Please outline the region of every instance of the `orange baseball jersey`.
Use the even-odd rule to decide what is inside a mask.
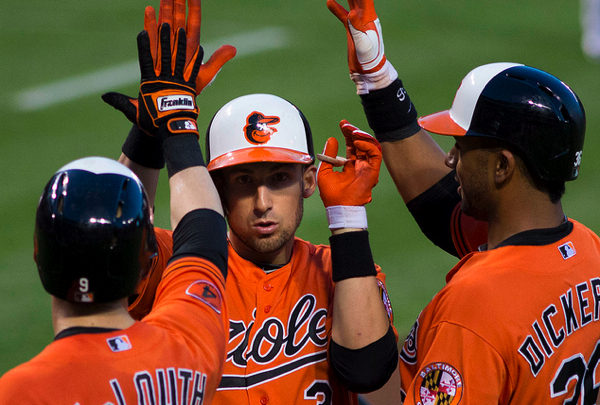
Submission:
[[[400,354],[400,376],[405,404],[584,404],[594,404],[600,382],[600,239],[590,230],[572,219],[557,228],[528,231],[512,236],[495,249],[467,254],[448,274],[447,283],[420,314]]]
[[[331,332],[331,312],[333,304],[334,284],[331,277],[331,256],[329,246],[320,245],[316,246],[296,237],[291,260],[288,264],[268,274],[254,264],[240,257],[229,244],[229,251],[226,301],[229,314],[229,341],[227,347],[227,357],[221,381],[213,400],[213,404],[259,404],[263,405],[292,404],[358,404],[357,395],[346,390],[336,378],[328,362],[327,348]],[[385,285],[385,276],[376,265],[381,294],[391,320],[393,316]],[[149,308],[142,308],[143,304],[149,302],[142,297],[129,309],[135,313],[147,313]],[[157,273],[168,257],[161,256],[152,271]],[[167,231],[156,229],[157,235],[168,236]],[[160,237],[159,244],[165,243],[167,239]]]
[[[226,354],[227,316],[224,300],[224,279],[218,268],[204,259],[189,257],[174,261],[165,271],[164,277],[158,287],[153,311],[141,321],[124,330],[80,328],[54,341],[32,360],[6,373],[0,380],[0,404],[66,404],[70,405],[107,404],[119,405],[148,404],[187,404],[192,405],[209,404],[219,383]]]

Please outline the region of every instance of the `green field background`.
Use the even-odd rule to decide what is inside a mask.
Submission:
[[[130,126],[121,114],[102,102],[99,93],[33,111],[20,110],[16,98],[25,90],[136,60],[135,36],[142,28],[144,6],[158,6],[158,0],[47,1],[33,0],[20,2],[0,2],[0,125],[0,374],[35,355],[53,339],[49,296],[42,289],[32,257],[34,218],[37,201],[46,181],[62,165],[79,157],[97,155],[116,158]],[[379,0],[375,3],[383,28],[387,57],[394,64],[421,115],[448,108],[463,76],[472,68],[485,63],[503,61],[520,62],[547,70],[567,82],[579,95],[587,110],[588,128],[580,179],[568,185],[564,203],[566,214],[600,232],[598,209],[600,160],[600,65],[584,59],[580,49],[579,3],[573,0],[505,0],[501,1]],[[198,99],[201,110],[199,125],[203,130],[219,107],[234,97],[250,93],[273,93],[292,101],[304,112],[312,126],[316,150],[320,150],[328,136],[339,136],[338,122],[343,118],[368,131],[359,100],[347,74],[345,33],[340,23],[328,11],[323,0],[283,1],[204,0],[203,5],[202,43],[268,27],[280,27],[289,39],[283,48],[233,59]],[[384,168],[367,211],[374,259],[386,271],[398,330],[405,337],[419,312],[444,283],[444,276],[457,260],[438,250],[422,236],[405,207]],[[297,235],[314,243],[328,243],[329,233],[322,203],[316,194],[305,202],[305,217]],[[168,228],[168,190],[164,175],[157,199],[156,224]],[[136,95],[136,84],[107,89]],[[452,139],[444,139],[443,147],[447,150]]]

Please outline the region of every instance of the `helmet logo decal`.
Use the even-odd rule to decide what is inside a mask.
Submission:
[[[280,123],[280,118],[276,116],[266,116],[259,112],[255,111],[247,116],[246,123],[244,130],[246,138],[251,144],[257,145],[266,143],[271,139],[271,135],[278,131],[278,130],[270,125]]]

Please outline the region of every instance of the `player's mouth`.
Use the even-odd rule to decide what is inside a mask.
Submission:
[[[260,221],[262,222],[258,222],[253,225],[259,234],[266,235],[271,234],[275,231],[277,227],[277,223],[276,223],[272,221]]]

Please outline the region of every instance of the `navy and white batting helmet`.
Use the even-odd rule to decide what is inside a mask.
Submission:
[[[34,239],[34,257],[42,283],[46,291],[52,295],[70,302],[86,304],[115,301],[133,295],[141,276],[149,270],[152,256],[158,251],[152,223],[151,208],[142,184],[132,171],[116,161],[100,157],[90,157],[73,161],[57,171],[47,184],[40,198],[37,209]]]
[[[207,130],[206,147],[209,162],[206,168],[210,171],[234,165],[257,162],[275,162],[309,164],[314,161],[314,155],[312,137],[310,127],[305,117],[297,107],[288,101],[275,95],[265,94],[251,94],[236,98],[223,106],[213,117]]]
[[[510,63],[493,63],[474,68],[462,81],[450,109],[419,118],[419,124],[426,130],[438,134],[454,136],[474,136],[494,138],[502,141],[517,148],[530,167],[534,169],[541,179],[548,181],[563,181],[574,180],[578,176],[584,140],[586,121],[584,108],[580,100],[570,87],[557,78],[541,70],[520,64]]]

